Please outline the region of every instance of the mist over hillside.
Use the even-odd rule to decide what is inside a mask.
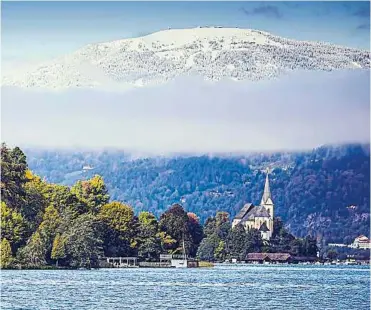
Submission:
[[[260,151],[310,149],[323,144],[336,143],[369,142],[370,113],[369,72],[361,70],[331,72],[294,72],[278,80],[254,82],[244,81],[240,82],[224,81],[209,83],[197,78],[186,78],[173,81],[161,86],[143,88],[122,92],[94,90],[71,90],[59,92],[23,90],[18,88],[2,88],[2,138],[11,144],[66,148],[67,147],[101,148],[113,147],[160,155],[170,153],[234,153]]]
[[[149,210],[158,216],[173,203],[181,203],[188,211],[197,213],[203,222],[207,217],[215,215],[216,211],[227,211],[233,217],[246,202],[259,203],[263,190],[266,167],[271,169],[270,180],[276,215],[282,217],[291,231],[298,236],[303,236],[309,233],[319,238],[324,238],[328,241],[349,242],[359,234],[368,234],[370,222],[370,145],[353,144],[347,145],[324,146],[307,152],[258,153],[241,156],[188,156],[144,158],[133,159],[130,154],[119,151],[81,151],[77,152],[36,150],[26,149],[29,164],[31,169],[51,182],[71,185],[78,180],[89,178],[96,174],[102,175],[109,190],[111,198],[129,203],[136,211]]]

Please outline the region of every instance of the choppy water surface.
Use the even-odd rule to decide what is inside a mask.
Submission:
[[[364,266],[268,266],[219,266],[208,269],[130,269],[71,270],[41,271],[32,270],[26,271],[1,271],[1,309],[105,309],[286,309],[332,309],[357,310],[370,309],[369,285],[370,287],[369,268]]]

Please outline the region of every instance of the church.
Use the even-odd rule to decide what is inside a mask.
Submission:
[[[256,206],[251,203],[246,203],[243,207],[233,220],[232,224],[232,228],[238,224],[242,224],[246,230],[254,228],[259,230],[264,241],[265,240],[270,240],[273,231],[273,227],[274,205],[272,199],[270,190],[268,172],[266,176],[264,191],[262,198],[259,206]]]

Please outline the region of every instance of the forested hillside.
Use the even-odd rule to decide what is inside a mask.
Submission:
[[[162,157],[141,159],[132,159],[127,153],[116,151],[46,151],[26,149],[30,169],[50,182],[71,185],[80,179],[86,179],[98,174],[102,176],[112,199],[126,202],[132,206],[137,213],[144,210],[152,212],[158,217],[172,204],[181,203],[187,211],[196,213],[203,223],[209,216],[215,216],[216,211],[227,211],[233,217],[246,202],[260,203],[265,177],[264,171],[268,166],[271,170],[271,189],[275,206],[275,213],[282,218],[292,233],[298,236],[304,236],[308,233],[318,237],[323,237],[326,242],[351,242],[353,238],[360,234],[369,235],[370,215],[370,170],[369,145],[345,145],[343,146],[325,146],[309,152],[293,153],[253,154],[242,156],[190,156],[167,158]]]
[[[254,228],[246,230],[241,224],[232,228],[229,214],[225,212],[217,212],[215,216],[208,218],[203,227],[195,213],[188,212],[179,204],[174,204],[158,217],[144,210],[136,216],[131,206],[119,201],[112,201],[102,177],[97,174],[88,180],[77,181],[72,187],[48,183],[29,170],[26,156],[20,148],[8,148],[4,142],[1,146],[1,219],[0,268],[99,268],[104,257],[131,256],[138,257],[140,261],[158,261],[161,253],[178,254],[184,251],[187,256],[214,261],[222,261],[226,259],[237,258],[243,261],[248,253],[257,252],[284,252],[299,256],[314,257],[317,253],[316,239],[310,236],[303,238],[296,238],[285,228],[281,219],[276,217],[271,239],[267,243],[263,240],[260,232]]]

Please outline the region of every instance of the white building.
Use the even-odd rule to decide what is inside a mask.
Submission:
[[[371,242],[369,238],[363,235],[361,235],[356,238],[355,239],[353,243],[350,247],[360,249],[370,249],[371,247]]]

